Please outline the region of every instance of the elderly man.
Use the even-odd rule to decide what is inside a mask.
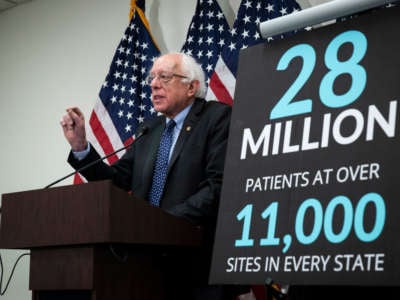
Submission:
[[[117,162],[111,166],[100,162],[82,173],[88,181],[110,179],[118,186],[178,217],[182,217],[205,227],[210,234],[209,244],[199,257],[192,257],[193,265],[189,263],[174,264],[173,268],[178,268],[172,276],[167,276],[171,285],[166,297],[172,299],[235,299],[226,295],[226,288],[207,286],[208,275],[212,242],[220,194],[231,111],[229,106],[213,101],[208,102],[203,99],[205,92],[204,74],[200,65],[190,56],[180,53],[170,53],[156,59],[146,81],[151,86],[153,107],[161,115],[145,122],[137,131],[143,133]],[[99,158],[98,154],[86,139],[84,117],[78,108],[69,108],[61,123],[65,136],[72,148],[68,162],[77,169]],[[186,291],[181,293],[174,289],[172,282],[179,284],[180,288],[186,287]],[[182,261],[181,256],[175,259]]]

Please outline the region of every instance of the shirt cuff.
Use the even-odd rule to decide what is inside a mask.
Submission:
[[[85,150],[81,151],[72,151],[73,154],[76,159],[80,161],[81,160],[83,159],[89,154],[90,150],[90,143],[88,143],[87,148]]]

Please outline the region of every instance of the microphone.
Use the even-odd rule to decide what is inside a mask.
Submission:
[[[85,165],[78,169],[55,181],[51,183],[44,187],[44,189],[46,189],[68,178],[73,175],[85,170],[100,162],[109,157],[119,152],[128,148],[136,141],[141,137],[147,133],[150,127],[144,126],[140,130],[135,137],[134,141],[125,146],[120,148],[115,151],[100,158],[86,165]]]

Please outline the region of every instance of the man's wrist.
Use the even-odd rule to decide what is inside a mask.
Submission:
[[[85,158],[88,154],[90,151],[90,144],[88,143],[86,143],[86,147],[82,150],[80,151],[76,151],[73,149],[72,148],[72,152],[75,158],[79,160],[81,160]]]

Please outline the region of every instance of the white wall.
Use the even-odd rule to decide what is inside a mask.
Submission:
[[[65,163],[69,147],[65,141],[59,124],[59,120],[68,106],[78,105],[88,117],[97,98],[99,89],[105,77],[115,50],[128,22],[130,0],[35,0],[6,11],[0,14],[0,134],[1,138],[0,163],[0,194],[41,188],[73,170]],[[195,9],[196,0],[147,0],[146,11],[153,33],[163,52],[180,50],[186,36],[186,31]],[[24,257],[17,268],[13,279],[3,299],[23,300],[32,299],[28,284],[29,270],[29,257]],[[23,251],[1,250],[5,268],[3,286],[17,257]],[[218,0],[232,25],[235,3],[240,0]],[[298,3],[304,8],[328,0],[303,0]],[[66,180],[58,185],[71,184],[71,180]]]

